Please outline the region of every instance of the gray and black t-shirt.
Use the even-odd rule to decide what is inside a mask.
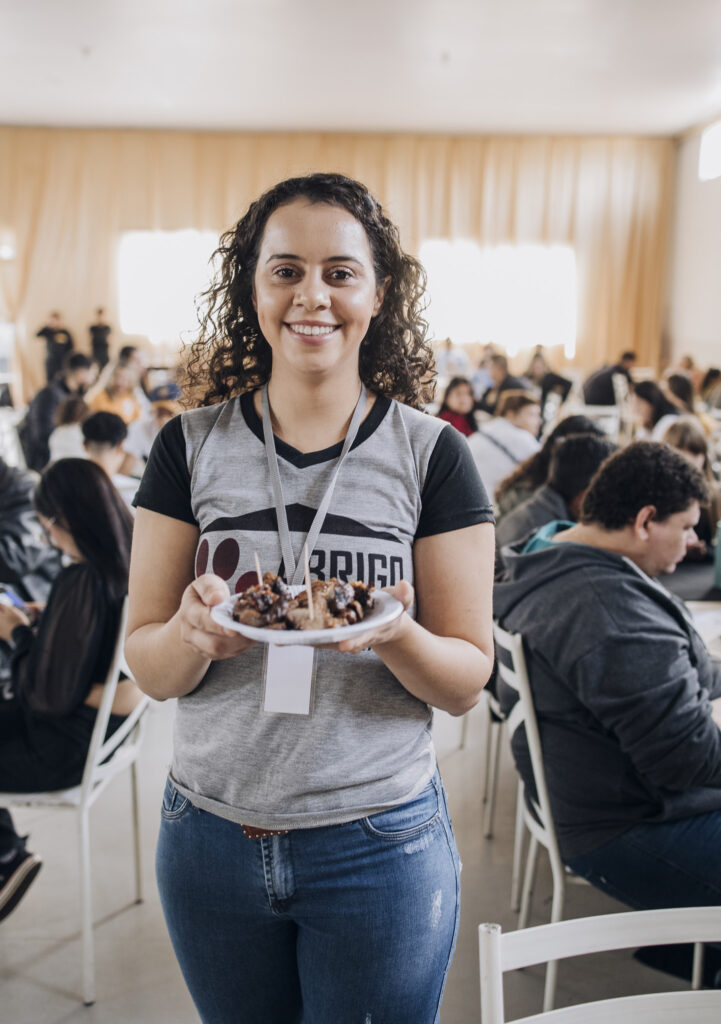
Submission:
[[[371,650],[357,655],[317,650],[309,716],[266,713],[262,708],[265,645],[256,645],[237,657],[212,663],[199,687],[178,701],[172,774],[178,788],[198,806],[233,820],[263,828],[313,827],[349,821],[411,799],[424,788],[436,768],[430,735],[431,709],[405,689]],[[309,562],[312,577],[358,579],[380,588],[413,578],[412,550],[415,539],[494,520],[466,441],[450,424],[378,396],[342,466],[322,530]],[[277,520],[260,419],[249,394],[226,403],[187,412],[166,424],[156,440],[136,498],[136,505],[196,525],[200,531],[195,573],[213,572],[226,580],[232,593],[255,583],[254,551],[264,570],[283,571]],[[276,438],[276,447],[291,537],[298,555],[343,445],[303,454]]]

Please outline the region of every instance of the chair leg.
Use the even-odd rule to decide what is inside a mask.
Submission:
[[[501,734],[503,726],[502,722],[492,722],[490,731],[492,751],[489,758],[488,798],[484,814],[484,827],[483,832],[484,838],[491,838],[493,834],[493,827],[499,776],[501,745]]]
[[[698,942],[694,944],[694,951],[692,971],[691,988],[697,990],[701,988],[704,960],[705,947],[703,943]]]
[[[551,916],[551,924],[562,920],[565,897],[565,874],[562,864],[557,864],[555,868],[552,860],[551,864],[553,879],[553,892]],[[558,961],[549,961],[547,965],[544,991],[543,1012],[548,1012],[553,1009],[557,979],[558,967]]]
[[[519,778],[517,790],[515,831],[512,872],[511,901],[511,908],[514,912],[518,912],[520,908],[520,889],[524,839],[524,795],[523,784]]]
[[[92,1005],[95,1001],[95,978],[92,907],[92,892],[90,862],[89,808],[80,808],[79,815],[80,878],[81,926],[82,958],[82,993],[84,1005]]]
[[[519,930],[527,927],[530,909],[531,899],[534,883],[537,864],[538,846],[538,840],[531,834],[526,861],[526,866],[523,885],[518,926]]]
[[[135,881],[135,902],[140,904],[143,900],[143,892],[141,858],[140,824],[139,809],[137,762],[132,762],[130,773],[132,826],[133,834]]]
[[[492,719],[489,706],[488,701],[482,697],[484,718],[483,723],[482,749],[483,765],[483,771],[481,789],[482,803],[486,804],[488,796],[491,759],[492,723]]]

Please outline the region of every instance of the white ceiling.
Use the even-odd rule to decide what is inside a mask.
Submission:
[[[721,114],[721,0],[250,0],[0,0],[0,124],[256,130],[349,130],[469,133],[618,133],[673,134]]]

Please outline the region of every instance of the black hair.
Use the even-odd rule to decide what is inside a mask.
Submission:
[[[637,358],[636,352],[629,350],[622,352],[620,359],[621,362],[625,361],[635,362]]]
[[[91,359],[83,353],[77,352],[72,352],[65,356],[63,364],[64,372],[69,373],[82,369],[89,369],[92,364]]]
[[[671,395],[681,403],[685,411],[693,414],[694,406],[694,394],[692,381],[688,375],[680,373],[675,373],[668,376],[666,380],[666,385]]]
[[[546,438],[540,450],[527,458],[507,477],[499,484],[495,491],[496,499],[510,489],[522,484],[535,490],[546,482],[553,444],[558,438],[574,434],[591,434],[605,438],[605,432],[591,418],[581,415],[571,415],[560,421]]]
[[[402,250],[397,229],[364,184],[337,173],[317,173],[281,181],[255,200],[235,226],[223,234],[213,258],[219,260],[219,270],[211,287],[203,294],[199,335],[192,345],[183,380],[187,404],[211,404],[263,385],[271,376],[272,350],[261,332],[253,301],[253,284],[259,250],[268,218],[280,207],[302,199],[312,204],[329,204],[346,210],[362,224],[368,238],[378,285],[390,279],[380,310],[371,321],[359,353],[359,375],[369,389],[417,407],[433,398],[434,354],[426,338],[427,324],[424,319],[426,274],[420,262]]]
[[[634,394],[651,405],[651,425],[655,426],[663,416],[679,413],[679,408],[670,401],[663,393],[658,384],[653,381],[647,380],[636,384],[634,388]]]
[[[115,447],[121,445],[128,435],[127,426],[119,415],[105,411],[100,411],[89,416],[82,422],[82,431],[84,440],[89,444],[104,445]]]
[[[117,364],[124,365],[128,363],[132,357],[134,353],[138,351],[138,346],[126,345],[120,349],[117,360]]]
[[[456,388],[460,386],[465,386],[470,390],[472,402],[473,402],[473,391],[471,383],[467,377],[461,376],[451,378],[444,392],[441,404],[438,410],[437,416],[440,416],[444,411],[448,411],[447,399],[451,392]],[[470,412],[463,414],[455,414],[463,417],[472,431],[476,432],[478,428],[473,411],[473,406]]]
[[[639,441],[629,445],[606,460],[593,479],[583,502],[581,523],[598,525],[607,530],[621,529],[633,523],[639,511],[647,505],[656,508],[656,520],[663,521],[673,514],[684,511],[695,501],[704,507],[709,501],[709,491],[703,476],[681,453],[664,444],[650,441]]]
[[[619,448],[610,438],[599,437],[593,434],[573,434],[557,439],[554,443],[550,460],[547,482],[564,500],[568,505],[583,492],[587,489],[592,478],[604,460]]]
[[[62,528],[67,530],[84,559],[96,569],[106,585],[112,600],[120,600],[127,592],[131,541],[133,519],[123,500],[102,468],[89,459],[67,458],[52,463],[43,473],[34,495],[35,510],[46,519],[55,520]]]

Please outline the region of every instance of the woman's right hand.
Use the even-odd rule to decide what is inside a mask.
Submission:
[[[210,609],[230,597],[230,591],[225,581],[217,575],[206,574],[197,578],[187,586],[183,594],[179,612],[181,636],[182,640],[203,656],[212,660],[220,660],[234,656],[250,648],[255,642],[217,624],[210,614]]]

